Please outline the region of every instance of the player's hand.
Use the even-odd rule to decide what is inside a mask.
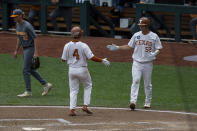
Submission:
[[[150,57],[154,57],[155,55],[154,51],[153,53],[152,51],[150,54]]]
[[[157,56],[158,55],[160,51],[158,50],[154,51],[156,52],[151,52],[152,57],[153,56]]]
[[[36,51],[34,54],[34,57],[38,57],[38,53]]]
[[[104,58],[103,60],[102,58],[102,63],[106,66],[110,66],[110,62],[106,59],[108,58]]]
[[[17,58],[17,51],[14,51],[13,56],[16,60]]]
[[[118,48],[120,47],[115,44],[111,44],[113,45],[108,45],[106,46],[110,51],[114,51],[120,49]]]

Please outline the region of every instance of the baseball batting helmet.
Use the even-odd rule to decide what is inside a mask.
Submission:
[[[143,25],[141,26],[145,25],[143,26],[149,26],[150,25],[150,21],[147,17],[143,17],[139,19],[139,21],[138,25]]]
[[[82,29],[78,26],[76,26],[72,28],[71,31],[71,36],[75,38],[80,38],[82,36],[83,30],[80,30]]]

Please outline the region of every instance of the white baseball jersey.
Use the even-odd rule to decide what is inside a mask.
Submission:
[[[70,109],[74,109],[76,108],[77,100],[77,96],[79,89],[79,82],[82,82],[84,86],[84,105],[89,105],[90,101],[91,92],[92,88],[92,84],[91,77],[88,70],[87,65],[87,59],[91,59],[94,56],[88,45],[84,43],[79,41],[77,42],[73,42],[71,41],[65,45],[63,50],[62,59],[67,61],[67,63],[69,66],[69,78],[70,96]]]
[[[160,40],[157,34],[156,34],[150,31],[147,35],[146,33],[146,35],[142,34],[142,31],[138,31],[140,32],[135,33],[130,40],[128,44],[130,47],[134,48],[134,51],[132,57],[135,61],[141,62],[144,63],[142,62],[147,62],[151,61],[155,59],[155,56],[154,56],[150,53],[156,51],[154,50],[162,49],[161,41]]]
[[[73,68],[82,67],[87,67],[87,59],[91,59],[94,55],[86,43],[80,42],[82,41],[74,42],[71,41],[65,45],[63,50],[62,59],[67,61],[67,63],[69,66],[70,67],[75,67]]]

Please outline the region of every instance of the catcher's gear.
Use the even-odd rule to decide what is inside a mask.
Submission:
[[[38,69],[40,66],[40,62],[39,57],[34,57],[33,56],[32,61],[31,69]]]
[[[107,47],[110,51],[114,51],[119,49],[119,46],[115,45],[117,44],[113,44],[111,45],[107,45]]]
[[[108,58],[104,58],[103,60],[102,58],[102,62],[105,66],[109,66],[110,64],[110,62],[106,59]]]
[[[150,24],[150,20],[146,17],[143,17],[139,19],[139,21],[138,25],[147,26],[151,25]]]

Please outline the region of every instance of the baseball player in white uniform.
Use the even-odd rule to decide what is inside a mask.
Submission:
[[[107,45],[107,48],[112,51],[119,50],[127,50],[133,48],[134,48],[134,51],[132,56],[133,60],[132,71],[132,76],[133,80],[132,82],[131,89],[130,106],[131,110],[134,110],[136,105],[138,94],[141,77],[142,76],[143,76],[144,82],[144,88],[146,97],[145,100],[144,108],[151,108],[152,90],[152,86],[151,81],[153,65],[152,61],[154,60],[159,53],[162,48],[161,42],[157,34],[156,34],[149,30],[150,20],[146,17],[141,17],[138,24],[141,30],[133,35],[128,44],[129,45],[118,46],[114,44],[110,45]]]
[[[93,54],[91,50],[87,44],[80,41],[79,41],[82,34],[82,30],[77,26],[76,26],[72,28],[71,33],[71,34],[74,39],[66,44],[65,45],[63,51],[62,57],[61,57],[63,62],[67,61],[67,63],[69,66],[69,77],[70,97],[70,111],[69,115],[72,116],[76,116],[75,110],[77,102],[77,96],[79,89],[79,82],[82,82],[84,87],[84,105],[82,109],[84,111],[89,114],[93,114],[92,113],[87,107],[90,103],[92,86],[91,76],[90,75],[87,66],[87,60],[90,59],[97,62],[101,62],[105,65],[109,67],[110,63],[106,58],[102,59],[97,57]]]

